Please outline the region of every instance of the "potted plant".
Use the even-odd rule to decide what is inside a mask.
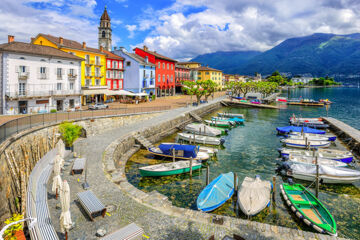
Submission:
[[[73,144],[78,137],[80,137],[82,131],[82,127],[79,125],[75,124],[72,122],[62,122],[59,127],[59,131],[61,134],[61,136],[65,144],[65,148],[68,150],[74,151],[73,150]]]
[[[17,224],[15,224],[6,229],[3,236],[4,240],[26,240],[23,230],[22,222]],[[23,219],[23,215],[19,214],[14,214],[12,217],[4,221],[5,225],[11,224],[11,223],[19,221]]]

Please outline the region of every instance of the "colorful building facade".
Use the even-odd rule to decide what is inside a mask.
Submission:
[[[175,65],[177,61],[159,54],[153,51],[149,51],[145,45],[143,49],[139,48],[135,48],[135,53],[143,58],[147,58],[149,62],[155,64],[156,68],[155,73],[156,74],[155,79],[156,94],[158,97],[170,95],[175,95]]]
[[[208,67],[199,67],[198,69],[197,67],[198,75],[198,81],[207,80],[211,80],[215,82],[218,86],[218,88],[220,91],[223,87],[222,75],[222,71]]]
[[[123,89],[124,75],[124,58],[112,53],[105,50],[104,51],[106,54],[106,82],[109,90],[121,90]]]
[[[176,93],[182,93],[183,80],[184,81],[190,81],[190,69],[182,65],[175,64],[175,81]]]
[[[201,67],[201,64],[197,62],[178,62],[177,64],[179,65],[190,69],[190,80],[193,81],[197,81],[198,79],[198,73],[197,69]]]

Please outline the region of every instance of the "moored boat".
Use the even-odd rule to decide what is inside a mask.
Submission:
[[[203,124],[193,123],[185,126],[184,130],[189,132],[201,135],[209,136],[213,136],[213,137],[222,135],[222,131],[219,130],[210,126]]]
[[[178,133],[177,135],[179,139],[184,140],[189,142],[193,142],[203,144],[216,145],[220,145],[224,143],[226,139],[213,137],[199,135],[184,133]]]
[[[345,163],[349,163],[353,161],[353,156],[350,152],[346,151],[337,150],[329,149],[318,149],[317,152],[318,156],[322,158],[333,159],[331,160],[341,161]],[[279,151],[282,157],[287,158],[288,158],[290,154],[294,156],[313,156],[314,152],[313,151],[298,149],[283,148],[279,149]]]
[[[232,124],[228,122],[214,121],[208,120],[204,120],[204,121],[207,125],[219,127],[228,128],[232,128],[233,124]]]
[[[303,140],[284,139],[282,139],[281,142],[284,143],[287,147],[302,148],[325,148],[329,147],[331,143],[328,141],[321,141],[307,140],[309,141]]]
[[[175,158],[177,159],[186,160],[190,160],[192,157],[194,160],[205,161],[209,159],[209,154],[205,152],[202,152],[198,151],[197,146],[193,145],[189,145],[173,143],[163,143],[156,147],[152,147],[148,148],[148,151],[153,154],[158,156],[172,158],[174,157],[173,154],[175,153]]]
[[[238,198],[237,202],[242,212],[248,216],[254,216],[260,212],[270,204],[270,196],[272,188],[270,181],[261,180],[259,175],[254,178],[246,177],[242,183],[238,192]]]
[[[309,226],[313,227],[317,231],[321,233],[326,233],[330,235],[337,236],[337,230],[336,223],[331,214],[317,198],[301,184],[295,184],[291,185],[284,182],[280,187],[282,195],[286,203],[291,209],[299,219],[301,219]]]
[[[288,159],[290,161],[295,163],[310,164],[316,164],[316,158],[312,156],[296,156],[290,155]],[[324,158],[317,157],[317,161],[319,165],[323,165],[335,167],[344,167],[348,166],[347,164],[340,161],[333,160]]]
[[[234,122],[235,124],[239,124],[244,123],[245,120],[242,118],[233,117],[229,118],[225,117],[212,117],[212,121],[217,121],[230,122]]]
[[[327,132],[325,131],[316,129],[308,127],[289,126],[284,126],[286,127],[277,127],[276,129],[279,135],[280,134],[287,134],[293,132],[298,132],[318,134],[324,134]]]
[[[287,136],[295,136],[312,137],[323,137],[327,138],[326,141],[335,141],[337,137],[333,135],[323,134],[318,134],[306,133],[292,132]]]
[[[190,172],[190,161],[184,160],[183,161],[179,161],[175,162],[152,165],[139,168],[139,169],[141,176],[145,177],[150,176],[166,176],[180,174],[186,173]],[[197,170],[201,168],[201,162],[197,161],[193,161],[192,164],[192,171]]]
[[[218,116],[223,117],[235,117],[239,118],[244,119],[244,115],[242,114],[227,112],[223,112],[225,113],[218,113]]]
[[[292,134],[288,135],[288,139],[299,140],[303,140],[308,139],[310,141],[329,141],[329,138],[327,137],[325,137],[321,135],[316,136],[310,135],[304,136],[306,135],[290,135]]]
[[[196,146],[196,150],[197,152],[201,152],[206,153],[211,156],[214,155],[216,155],[218,153],[218,149],[204,146]],[[161,144],[175,145],[173,144],[180,145],[185,145],[187,144],[173,143],[163,143]]]
[[[221,174],[211,182],[202,190],[197,199],[197,209],[205,212],[209,212],[214,210],[224,204],[233,195],[235,190],[234,187],[234,172],[230,172],[225,174]]]

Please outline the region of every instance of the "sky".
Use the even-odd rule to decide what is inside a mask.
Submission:
[[[113,47],[124,47],[131,52],[134,47],[146,45],[150,49],[172,58],[180,60],[188,60],[198,55],[219,51],[240,51],[251,50],[264,51],[269,49],[288,38],[310,35],[314,33],[324,33],[347,34],[360,32],[360,0],[229,0],[101,0],[1,0],[0,11],[0,42],[7,42],[7,35],[14,35],[16,41],[28,41],[39,33],[44,33],[71,39],[81,42],[85,41],[88,46],[98,47],[98,31],[99,19],[106,5],[111,19],[113,34]]]

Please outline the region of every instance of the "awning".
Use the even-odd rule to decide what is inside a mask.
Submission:
[[[106,93],[105,94],[109,96],[119,95],[128,96],[135,96],[137,95],[133,93],[128,91],[122,90],[106,90]]]
[[[85,89],[87,90],[83,90],[83,95],[92,95],[103,94],[108,95],[106,94],[108,90],[106,89]]]
[[[146,93],[134,93],[135,96],[148,96],[148,94]]]

